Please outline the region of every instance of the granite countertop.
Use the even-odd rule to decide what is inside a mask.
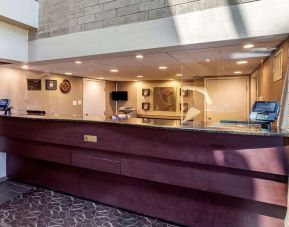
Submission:
[[[143,118],[132,118],[125,120],[113,120],[109,118],[97,116],[76,116],[54,115],[37,116],[33,115],[18,114],[14,114],[10,116],[0,116],[7,118],[15,118],[37,120],[65,121],[77,122],[98,123],[102,123],[124,125],[132,125],[138,127],[146,127],[163,129],[172,130],[179,130],[196,132],[213,133],[235,134],[240,135],[272,136],[289,137],[289,131],[278,129],[276,127],[271,131],[262,131],[258,125],[236,124],[227,124],[219,123],[209,124],[205,124],[202,122],[188,122],[182,125],[180,120],[155,119]]]

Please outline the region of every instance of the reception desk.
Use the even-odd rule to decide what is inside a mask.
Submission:
[[[0,151],[7,152],[7,177],[17,180],[44,187],[155,217],[183,225],[203,227],[220,226],[261,227],[283,227],[287,209],[288,167],[287,162],[289,132],[281,131],[263,132],[254,126],[214,125],[208,126],[199,123],[190,123],[183,126],[176,120],[131,119],[124,121],[115,121],[93,117],[57,117],[53,116],[37,117],[16,115],[8,117],[0,117]]]

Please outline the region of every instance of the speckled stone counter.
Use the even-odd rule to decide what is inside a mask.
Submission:
[[[123,125],[127,125],[141,127],[148,127],[164,129],[173,130],[179,130],[196,132],[217,133],[233,134],[246,135],[269,136],[274,136],[289,137],[289,131],[278,129],[274,126],[272,131],[262,131],[258,125],[234,124],[215,123],[209,125],[202,122],[187,122],[182,124],[180,120],[161,119],[139,118],[132,118],[125,120],[113,120],[110,118],[95,116],[69,116],[51,115],[39,116],[31,115],[16,114],[9,116],[0,116],[1,117],[28,119],[46,120],[55,121],[70,121],[75,122],[98,123],[102,123]]]

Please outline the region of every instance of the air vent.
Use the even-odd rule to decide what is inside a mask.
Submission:
[[[1,62],[0,60],[0,65],[4,65],[11,64],[13,63],[5,62]]]

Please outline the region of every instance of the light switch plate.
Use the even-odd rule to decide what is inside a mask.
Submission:
[[[77,105],[77,101],[75,100],[73,100],[73,106],[76,106]]]
[[[84,135],[84,141],[87,142],[92,142],[96,143],[97,141],[97,136],[91,135]]]

